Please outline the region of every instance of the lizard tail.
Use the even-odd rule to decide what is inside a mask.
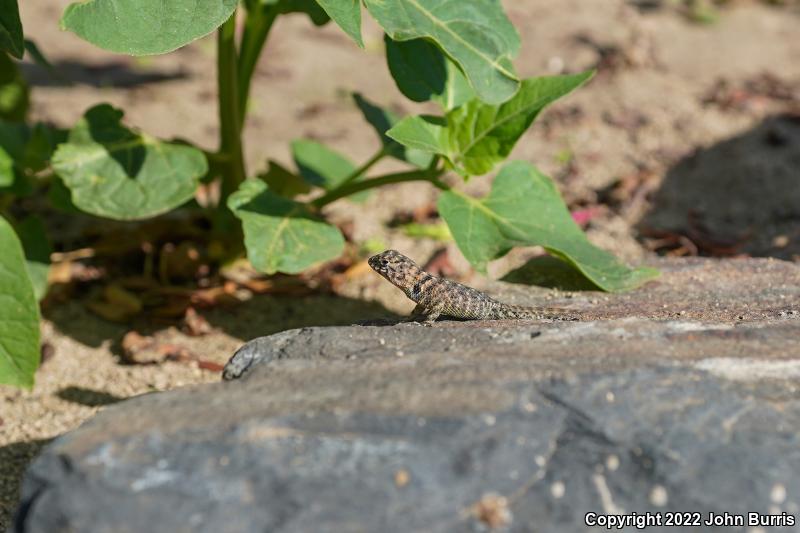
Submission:
[[[578,320],[577,315],[565,309],[547,308],[540,308],[501,304],[492,309],[492,318],[497,319],[538,319],[571,320]]]

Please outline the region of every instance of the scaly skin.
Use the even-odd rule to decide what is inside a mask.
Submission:
[[[405,293],[407,297],[418,304],[412,313],[412,317],[424,316],[424,323],[429,326],[441,315],[464,319],[478,320],[533,319],[551,318],[562,319],[575,319],[564,310],[552,309],[539,309],[505,304],[491,298],[480,291],[456,282],[437,277],[421,269],[413,260],[394,250],[387,250],[370,258],[368,263],[378,273]]]

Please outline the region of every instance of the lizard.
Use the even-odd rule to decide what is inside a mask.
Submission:
[[[417,304],[411,315],[413,321],[417,317],[424,317],[423,324],[429,326],[441,315],[471,320],[534,319],[553,318],[574,320],[576,318],[564,310],[554,309],[540,309],[506,304],[498,301],[475,289],[454,281],[438,277],[423,270],[415,262],[398,251],[390,249],[370,257],[368,263],[372,269],[405,293],[407,297]]]

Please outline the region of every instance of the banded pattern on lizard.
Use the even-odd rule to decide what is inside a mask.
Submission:
[[[464,319],[481,320],[526,319],[553,318],[575,320],[567,311],[556,309],[541,309],[504,304],[475,289],[453,281],[437,277],[421,269],[413,260],[394,250],[387,250],[369,258],[368,263],[375,271],[404,292],[406,296],[417,304],[411,317],[425,316],[424,323],[429,326],[441,315]]]

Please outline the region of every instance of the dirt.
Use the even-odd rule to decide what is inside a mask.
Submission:
[[[640,9],[621,0],[505,1],[505,5],[524,42],[516,66],[522,77],[599,67],[596,79],[549,110],[520,142],[511,157],[530,161],[556,179],[571,208],[591,213],[587,231],[592,241],[637,264],[656,250],[678,254],[771,256],[796,261],[800,259],[800,217],[797,182],[800,160],[800,50],[798,6],[780,8],[742,0],[722,10],[715,24],[695,24],[672,8]],[[353,91],[402,113],[430,109],[407,101],[398,93],[385,66],[380,30],[367,19],[364,26],[365,50],[360,50],[333,24],[318,30],[301,14],[278,21],[254,80],[245,138],[247,161],[252,172],[262,170],[270,158],[290,166],[289,141],[299,137],[315,138],[363,162],[378,148],[378,139],[363,120],[350,95]],[[66,0],[27,0],[19,5],[26,33],[74,84],[55,81],[33,65],[23,67],[33,87],[33,118],[68,127],[91,105],[106,101],[125,109],[127,123],[164,138],[180,137],[214,150],[218,133],[213,35],[169,55],[137,59],[106,53],[57,28]],[[81,302],[69,302],[49,312],[42,326],[43,338],[54,354],[42,366],[32,392],[0,388],[0,529],[5,529],[16,502],[21,470],[44,443],[73,428],[110,403],[139,394],[219,379],[218,373],[182,361],[136,366],[121,364],[119,342],[129,327],[107,323],[89,313]],[[410,309],[403,296],[364,270],[337,288],[337,294],[292,298],[258,297],[232,310],[219,309],[206,313],[214,331],[198,338],[167,328],[154,332],[161,341],[177,344],[220,364],[246,339],[292,327],[346,323]],[[332,220],[349,225],[354,242],[379,242],[423,261],[444,246],[455,275],[469,282],[480,282],[453,244],[412,238],[384,224],[399,212],[431,205],[437,193],[427,185],[405,184],[378,191],[362,206],[343,201],[329,207]],[[490,266],[490,276],[496,278],[537,253],[525,248]],[[473,179],[464,189],[479,194],[488,190],[489,179]],[[401,167],[388,160],[376,167],[376,173]]]

